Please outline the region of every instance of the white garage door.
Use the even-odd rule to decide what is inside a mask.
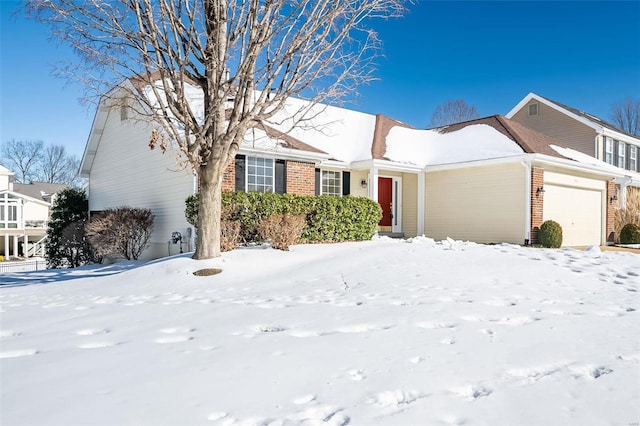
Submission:
[[[602,191],[545,184],[543,215],[543,220],[554,220],[561,225],[563,232],[563,246],[601,245],[602,236]]]

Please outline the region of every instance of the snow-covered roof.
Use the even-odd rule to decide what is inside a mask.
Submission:
[[[523,149],[506,136],[490,126],[483,124],[475,124],[450,133],[441,133],[435,130],[421,130],[398,127],[392,128],[387,136],[385,157],[392,161],[424,166],[474,161],[520,155],[524,153]]]

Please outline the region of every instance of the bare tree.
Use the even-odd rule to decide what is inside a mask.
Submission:
[[[640,136],[640,99],[634,99],[631,97],[625,97],[624,100],[618,102],[611,105],[610,117],[614,124],[623,130],[633,135]]]
[[[28,183],[35,179],[38,166],[38,162],[41,156],[43,149],[43,142],[39,140],[19,140],[12,139],[2,145],[2,164],[14,172],[20,183]]]
[[[163,152],[175,144],[182,158],[198,175],[200,195],[195,259],[211,258],[220,255],[221,186],[225,167],[235,156],[248,129],[272,118],[283,109],[288,98],[294,96],[309,100],[304,111],[297,111],[295,122],[306,119],[312,104],[340,99],[354,90],[360,84],[372,80],[373,61],[379,52],[380,44],[376,33],[369,26],[374,18],[400,16],[404,10],[404,0],[139,0],[84,0],[27,0],[26,5],[31,15],[52,25],[55,34],[78,51],[88,72],[76,73],[101,94],[117,81],[135,75],[129,96],[146,105],[160,127],[150,134],[150,147],[160,146]],[[189,101],[197,88],[201,110]],[[75,71],[83,69],[76,64]]]
[[[50,144],[42,151],[42,155],[38,161],[37,171],[35,175],[38,181],[53,183],[61,183],[73,186],[79,181],[77,175],[79,168],[79,161],[77,157],[67,154],[65,147],[62,145],[56,145]]]
[[[465,101],[461,99],[451,100],[437,106],[431,117],[429,127],[438,127],[469,120],[474,119],[479,117],[476,107],[472,105],[468,105]]]

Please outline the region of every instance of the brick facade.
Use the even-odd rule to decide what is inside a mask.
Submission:
[[[286,161],[286,192],[291,194],[304,195],[315,195],[315,164],[296,161]],[[235,191],[235,161],[231,161],[225,170],[223,178],[222,191]]]
[[[235,160],[232,160],[227,166],[224,172],[222,186],[222,191],[235,191]]]
[[[286,192],[291,194],[304,195],[315,195],[315,164],[295,161],[286,161]]]
[[[620,197],[617,193],[617,188],[616,184],[612,181],[608,181],[607,183],[606,206],[607,204],[606,213],[606,242],[614,242],[615,217],[615,213],[617,202],[612,200],[612,197],[616,196]]]
[[[544,192],[537,194],[537,189],[543,187],[544,181],[544,170],[540,168],[532,167],[531,174],[531,189],[530,193],[531,199],[531,221],[530,244],[538,244],[538,232],[543,220]]]

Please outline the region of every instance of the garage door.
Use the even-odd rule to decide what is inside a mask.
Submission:
[[[545,184],[543,215],[543,220],[553,220],[559,223],[563,230],[563,246],[601,245],[602,233],[602,191]]]

